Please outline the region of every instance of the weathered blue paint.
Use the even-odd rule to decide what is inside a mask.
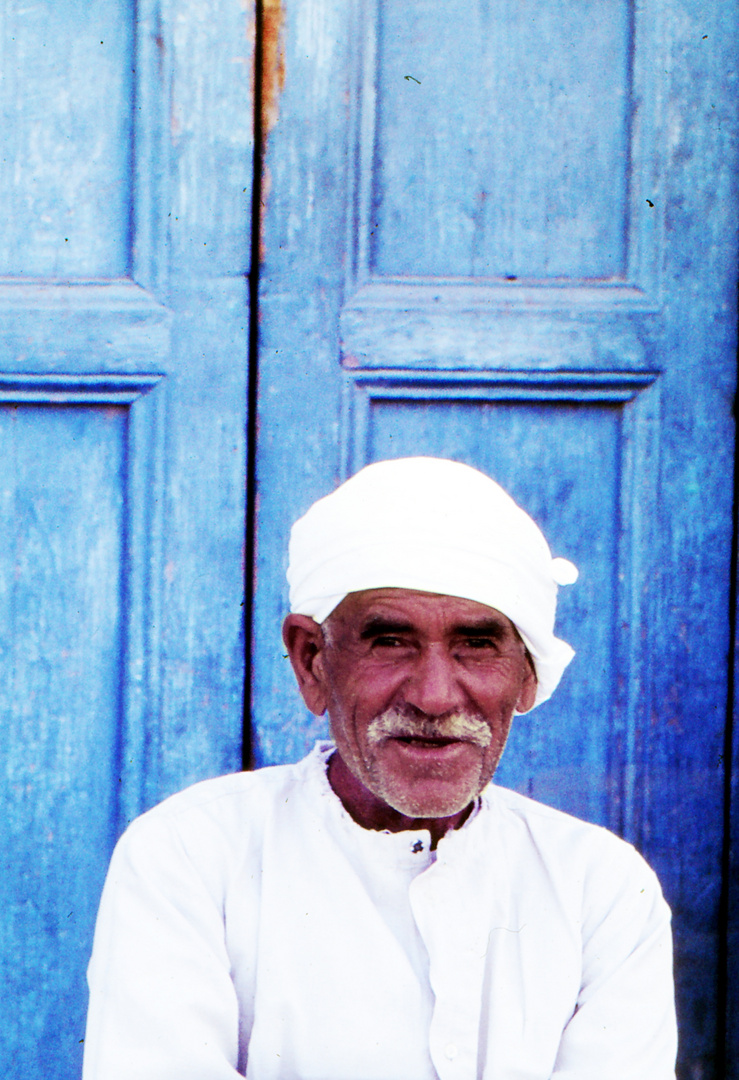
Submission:
[[[0,161],[0,204],[3,208],[4,225],[0,239],[0,274],[12,276],[104,277],[123,276],[129,272],[129,226],[131,191],[134,48],[134,0],[100,0],[86,5],[63,0],[59,3],[5,4],[2,19],[3,78],[0,84],[0,107],[3,123],[3,152]]]
[[[371,194],[372,228],[368,255],[373,273],[383,277],[401,275],[547,278],[617,278],[625,270],[624,208],[628,198],[627,149],[629,134],[629,40],[631,17],[629,0],[551,0],[546,4],[452,0],[445,5],[443,18],[431,16],[426,0],[410,0],[402,4],[387,2],[377,4],[376,83],[378,89]]]
[[[86,999],[84,976],[99,893],[112,843],[131,816],[195,779],[240,768],[242,739],[244,500],[250,198],[252,170],[252,6],[237,0],[95,0],[6,4],[0,27],[3,36],[2,233],[0,240],[0,417],[0,736],[2,740],[0,878],[0,1068],[5,1077],[39,1080],[51,1071],[62,1080],[79,1077]]]
[[[0,653],[3,661],[3,767],[0,810],[3,822],[2,909],[1,952],[6,961],[3,995],[12,1008],[0,1027],[1,1058],[13,1071],[14,1064],[43,1062],[43,1047],[58,1044],[58,1011],[79,1032],[85,997],[81,956],[88,943],[105,861],[115,831],[117,783],[117,718],[122,644],[120,599],[123,523],[122,475],[125,467],[125,407],[6,404],[0,410],[0,440],[3,552]],[[54,1008],[43,1002],[53,988]],[[62,1059],[73,1061],[72,1045]]]
[[[610,0],[603,4],[477,2],[450,5],[382,0],[307,0],[285,6],[285,87],[268,144],[262,276],[255,641],[255,744],[258,763],[296,759],[326,727],[308,716],[298,701],[277,631],[286,603],[282,574],[289,523],[344,475],[376,457],[417,452],[443,453],[479,465],[509,485],[547,528],[556,549],[581,563],[583,581],[563,599],[563,624],[580,653],[558,697],[518,724],[500,777],[584,815],[606,821],[633,838],[659,872],[675,914],[683,1080],[720,1075],[717,1002],[731,534],[736,256],[736,12],[721,0]]]

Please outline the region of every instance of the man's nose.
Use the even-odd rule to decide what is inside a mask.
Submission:
[[[422,650],[416,659],[413,671],[403,687],[405,701],[428,715],[439,716],[465,704],[465,694],[459,682],[454,659],[442,648],[436,648],[432,646]]]

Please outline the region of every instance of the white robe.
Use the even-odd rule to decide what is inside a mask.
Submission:
[[[115,849],[102,899],[89,971],[90,999],[83,1080],[232,1080],[239,1075],[260,1080],[673,1080],[676,1040],[672,980],[670,916],[654,874],[633,848],[610,833],[491,784],[483,793],[473,816],[431,851],[428,831],[384,833],[363,829],[350,818],[328,784],[324,766],[331,747],[322,743],[303,762],[208,780],[170,798],[132,824]]]

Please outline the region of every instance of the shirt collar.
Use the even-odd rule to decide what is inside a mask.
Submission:
[[[433,862],[438,854],[443,853],[445,859],[452,855],[454,849],[465,848],[479,830],[480,819],[489,816],[491,808],[487,790],[475,799],[471,813],[459,829],[450,830],[439,842],[436,852],[430,850],[431,834],[427,829],[395,831],[367,829],[355,822],[331,787],[327,774],[328,761],[337,746],[330,740],[316,741],[313,749],[304,761],[306,785],[313,795],[312,802],[339,827],[349,841],[374,851],[377,857],[414,865]]]

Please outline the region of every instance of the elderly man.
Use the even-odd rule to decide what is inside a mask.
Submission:
[[[91,1000],[85,1055],[85,1080],[355,1080],[666,1080],[674,1076],[675,1041],[669,913],[654,875],[632,847],[609,833],[490,784],[513,719],[551,695],[573,651],[553,634],[557,585],[575,581],[573,564],[552,557],[538,526],[493,481],[468,466],[438,459],[416,458],[371,465],[311,508],[293,528],[289,571],[291,604],[283,636],[304,700],[314,714],[328,713],[333,743],[321,744],[302,762],[202,782],[163,803],[133,823],[116,848],[103,896],[89,973]]]

